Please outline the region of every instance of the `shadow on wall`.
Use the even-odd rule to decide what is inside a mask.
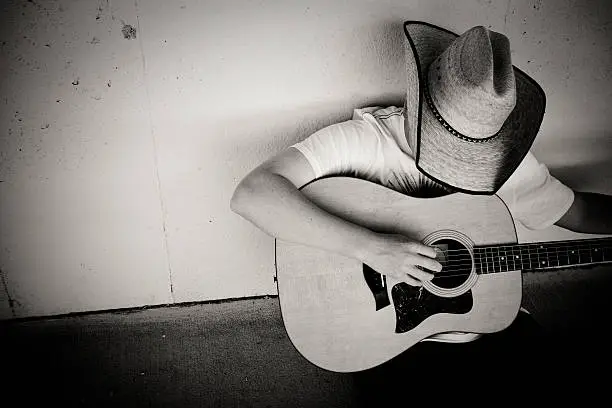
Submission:
[[[403,102],[403,92],[366,98],[356,102],[349,94],[346,99],[335,102],[282,110],[270,115],[266,121],[259,115],[251,117],[247,116],[242,117],[239,123],[229,122],[219,125],[218,131],[227,138],[234,139],[239,147],[231,156],[232,160],[227,164],[236,170],[229,172],[237,177],[231,182],[235,185],[247,172],[272,155],[297,142],[306,138],[315,132],[329,125],[348,120],[352,117],[352,109],[370,106],[401,106]],[[587,136],[579,137],[559,137],[554,141],[548,140],[533,147],[536,157],[549,164],[551,174],[569,186],[579,191],[599,192],[612,194],[612,132],[596,132]]]
[[[390,94],[373,97],[366,97],[356,101],[353,95],[348,95],[343,100],[287,109],[281,109],[264,119],[261,115],[242,115],[239,120],[225,121],[216,125],[215,133],[222,135],[226,141],[222,147],[236,149],[225,157],[232,157],[227,163],[230,173],[235,177],[232,182],[235,186],[247,173],[266,159],[299,141],[303,140],[324,127],[351,119],[353,109],[371,106],[402,106],[403,91],[396,94]],[[226,143],[232,139],[235,143]]]
[[[535,149],[535,154],[541,153],[541,157],[550,164],[550,173],[571,187],[579,191],[588,191],[612,194],[612,133],[605,131],[591,133],[587,136],[560,138],[555,142],[547,142],[546,147],[540,146]]]

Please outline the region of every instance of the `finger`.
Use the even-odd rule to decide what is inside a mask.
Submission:
[[[416,258],[415,264],[433,272],[439,272],[443,269],[441,268],[443,267],[441,263],[434,259],[423,256],[420,256]]]
[[[400,279],[403,281],[407,283],[412,286],[422,286],[423,284],[421,281],[411,276],[406,274],[403,279]]]
[[[419,242],[415,242],[414,244],[415,246],[414,251],[422,255],[424,255],[431,258],[436,258],[437,254],[436,249],[436,247],[430,246]]]
[[[430,281],[434,277],[433,273],[424,270],[419,268],[418,266],[415,266],[410,269],[409,273],[412,277],[417,279],[421,281]]]

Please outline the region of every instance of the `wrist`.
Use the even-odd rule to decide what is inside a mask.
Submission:
[[[371,255],[379,245],[378,243],[380,238],[378,234],[373,231],[364,228],[361,234],[358,235],[356,242],[353,243],[351,248],[353,257],[357,259],[365,264],[367,259],[371,259]]]

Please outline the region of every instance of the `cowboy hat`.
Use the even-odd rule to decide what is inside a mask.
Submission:
[[[535,81],[511,63],[509,41],[504,35],[480,26],[473,27],[460,35],[428,23],[407,20],[404,24],[406,59],[407,89],[405,115],[407,135],[416,135],[416,165],[421,172],[435,181],[454,190],[474,194],[495,194],[518,166],[530,149],[542,122],[546,100],[544,91]]]

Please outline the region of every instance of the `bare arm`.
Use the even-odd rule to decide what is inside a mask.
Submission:
[[[573,203],[567,213],[555,224],[561,227],[580,233],[601,234],[612,234],[612,196],[599,193],[581,192],[575,192],[575,198]]]
[[[403,237],[378,234],[366,228],[349,222],[325,211],[318,207],[299,191],[300,187],[313,180],[315,176],[309,163],[298,150],[290,148],[263,163],[248,174],[238,185],[231,200],[230,206],[232,210],[268,234],[279,239],[335,252],[368,264],[379,272],[391,274],[412,284],[420,284],[419,280],[430,280],[433,275],[414,267],[418,265],[437,272],[441,269],[441,264],[430,258],[435,257],[435,251],[430,247]]]
[[[315,178],[310,166],[300,152],[294,149],[290,149],[279,156],[272,158],[255,169],[241,181],[235,191],[231,201],[231,209],[271,236],[287,241],[323,248],[353,258],[363,260],[363,250],[375,236],[371,230],[348,222],[319,208],[300,192],[299,188]]]

